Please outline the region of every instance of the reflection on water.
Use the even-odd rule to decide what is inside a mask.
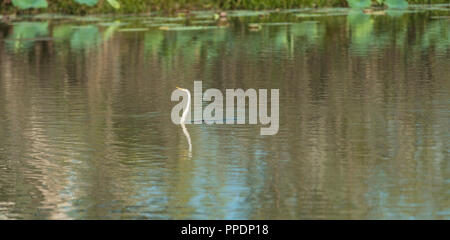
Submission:
[[[413,10],[392,14],[384,12],[375,14],[330,9],[314,12],[295,10],[267,13],[235,12],[227,20],[207,21],[208,13],[203,12],[193,19],[154,17],[124,17],[120,19],[57,17],[30,17],[0,24],[0,218],[5,219],[148,219],[379,219],[450,219],[448,148],[449,114],[450,33],[448,11],[430,10],[418,6]],[[204,88],[249,88],[280,89],[280,130],[276,136],[259,136],[259,125],[189,125],[185,128],[172,124],[170,95],[177,85],[192,89],[194,80],[202,80]],[[248,23],[261,23],[261,28],[249,29]],[[183,30],[183,26],[193,23],[201,26]]]

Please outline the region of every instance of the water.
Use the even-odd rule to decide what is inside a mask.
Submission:
[[[416,6],[406,12],[376,12],[371,15],[339,9],[270,12],[264,14],[234,13],[225,21],[211,21],[208,12],[200,13],[192,20],[146,16],[123,16],[116,22],[110,17],[86,17],[81,19],[57,15],[26,16],[0,23],[0,219],[450,219],[449,112],[450,26],[448,6],[433,7]],[[171,92],[178,86],[192,89],[194,80],[202,80],[204,88],[280,89],[280,130],[276,136],[259,136],[259,125],[186,125],[192,141],[192,154],[181,127],[170,122],[170,110],[176,103],[170,101]],[[190,25],[223,27],[180,31],[170,27]],[[262,28],[249,29],[248,23],[260,23]]]

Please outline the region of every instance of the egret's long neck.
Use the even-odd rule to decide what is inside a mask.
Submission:
[[[187,105],[184,112],[183,113],[181,119],[181,123],[185,123],[186,118],[188,113],[190,109],[191,101],[191,96],[189,90],[186,90],[188,96]]]

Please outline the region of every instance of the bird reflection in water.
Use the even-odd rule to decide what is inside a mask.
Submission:
[[[184,111],[180,120],[180,124],[182,128],[183,132],[187,139],[189,146],[189,151],[188,156],[191,157],[192,157],[192,145],[190,136],[188,131],[185,125],[186,118],[188,113],[190,109],[191,102],[191,98],[190,91],[187,89],[176,87],[178,89],[187,93],[188,98],[187,103],[187,105]]]

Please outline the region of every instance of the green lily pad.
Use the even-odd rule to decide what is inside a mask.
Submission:
[[[450,19],[450,16],[432,16],[431,19]]]
[[[162,22],[166,22],[183,21],[187,19],[183,17],[153,17],[149,19],[153,20],[152,21]]]
[[[242,10],[238,10],[229,13],[228,16],[233,17],[247,17],[256,16],[267,15],[271,13],[268,11],[254,11]]]
[[[441,8],[450,7],[450,3],[448,4],[409,4],[410,7],[413,8],[425,9],[431,7]]]
[[[316,9],[311,12],[320,13],[328,13],[345,12],[349,12],[349,9],[347,8],[318,8],[320,9]]]
[[[436,11],[450,11],[450,4],[409,4],[409,8],[419,10]]]
[[[183,24],[177,23],[150,23],[146,26],[153,27],[176,27],[183,26]]]
[[[442,3],[438,4],[433,4],[433,6],[440,7],[450,7],[450,3]]]
[[[120,32],[138,32],[147,31],[150,29],[146,28],[124,28],[117,30]]]
[[[366,8],[370,7],[371,5],[371,0],[347,0],[348,3],[351,8],[359,9]]]
[[[74,20],[84,22],[96,22],[105,21],[105,18],[103,18],[92,16],[88,16],[84,17],[78,17],[74,18]]]
[[[350,13],[346,12],[332,12],[328,13],[324,13],[323,16],[346,16]]]
[[[323,17],[323,15],[322,14],[318,14],[308,13],[310,14],[306,13],[301,13],[299,14],[295,14],[296,17],[300,17],[304,18],[311,17]]]
[[[426,10],[431,11],[450,11],[450,8],[433,7],[428,7],[430,8],[426,8]]]
[[[66,19],[71,18],[71,16],[62,14],[42,13],[44,14],[37,14],[32,16],[33,19],[47,20],[58,19]]]
[[[291,22],[273,22],[271,23],[261,23],[261,25],[268,26],[288,26],[294,24]]]
[[[48,6],[48,4],[46,0],[12,0],[12,4],[20,9],[39,8],[47,8]]]
[[[309,11],[315,10],[312,8],[300,8],[298,9],[285,9],[277,11],[280,13],[299,13]]]
[[[106,22],[98,23],[97,25],[105,27],[116,26],[124,26],[129,24],[130,23],[119,22],[121,21],[116,21],[114,22]]]
[[[98,2],[98,0],[76,0],[74,1],[80,4],[88,5],[89,6],[93,6],[97,4]]]
[[[347,16],[350,10],[349,8],[319,8],[321,9],[317,9],[310,11],[297,14],[295,14],[299,17],[310,17],[329,16]]]
[[[194,25],[207,24],[214,24],[217,22],[214,20],[197,20],[189,22]]]
[[[193,14],[195,19],[214,19],[214,16],[216,13],[212,11],[195,11],[191,13]]]
[[[206,30],[217,29],[221,27],[215,26],[179,26],[177,27],[169,27],[161,29],[161,30],[172,31],[193,31]]]

